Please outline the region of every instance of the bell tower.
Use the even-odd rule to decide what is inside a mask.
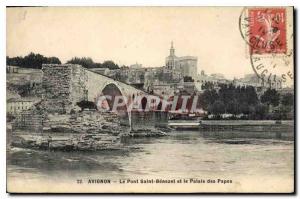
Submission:
[[[173,40],[171,43],[170,54],[166,59],[166,65],[168,69],[173,70],[175,67],[175,62],[177,58],[175,54],[175,50],[173,44]]]
[[[173,57],[175,56],[175,50],[173,46],[173,40],[171,43],[170,54],[170,56]]]

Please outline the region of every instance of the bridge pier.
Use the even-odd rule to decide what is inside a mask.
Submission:
[[[155,111],[144,111],[146,112],[138,111],[132,111],[131,114],[131,124],[132,130],[145,129],[152,129],[156,127],[167,127],[168,125],[168,114],[167,112]]]
[[[60,64],[62,65],[54,64],[44,64],[42,68],[43,74],[42,81],[43,93],[42,97],[44,102],[44,107],[48,113],[58,113],[62,114],[64,113],[68,113],[75,107],[77,102],[84,100],[87,100],[87,90],[86,85],[88,77],[84,68],[79,65],[67,64]]]

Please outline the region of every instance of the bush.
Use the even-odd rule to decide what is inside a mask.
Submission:
[[[85,110],[83,109],[97,110],[97,107],[95,103],[90,101],[81,101],[76,104],[81,108],[81,111]]]

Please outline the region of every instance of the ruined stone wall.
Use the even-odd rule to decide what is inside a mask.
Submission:
[[[70,101],[74,104],[83,100],[88,100],[88,92],[86,84],[87,84],[88,78],[86,71],[87,70],[79,65],[73,65],[72,67],[71,74],[71,78],[70,97]]]
[[[23,111],[19,114],[16,117],[12,124],[12,129],[13,131],[24,130],[28,130],[41,133],[43,129],[43,122],[45,118],[45,115],[40,111],[34,108],[31,109]]]
[[[52,113],[59,113],[61,114],[70,112],[71,108],[72,110],[78,101],[85,100],[87,91],[86,90],[86,85],[87,77],[83,68],[79,65],[67,64],[57,65],[59,64],[45,64],[42,69],[43,73],[42,81],[43,93],[43,99],[45,103],[45,108],[47,112]]]
[[[42,83],[43,89],[43,97],[45,104],[45,108],[48,112],[52,113],[53,112],[63,113],[67,110],[65,110],[66,106],[70,106],[71,103],[69,99],[70,92],[71,72],[71,67],[68,65],[58,65],[46,64],[48,65],[43,65],[42,71],[43,71]]]

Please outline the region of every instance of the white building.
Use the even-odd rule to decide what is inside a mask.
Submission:
[[[7,100],[7,105],[6,109],[7,113],[14,115],[15,115],[25,110],[28,110],[34,104],[38,101],[38,99],[20,98],[12,98]]]

